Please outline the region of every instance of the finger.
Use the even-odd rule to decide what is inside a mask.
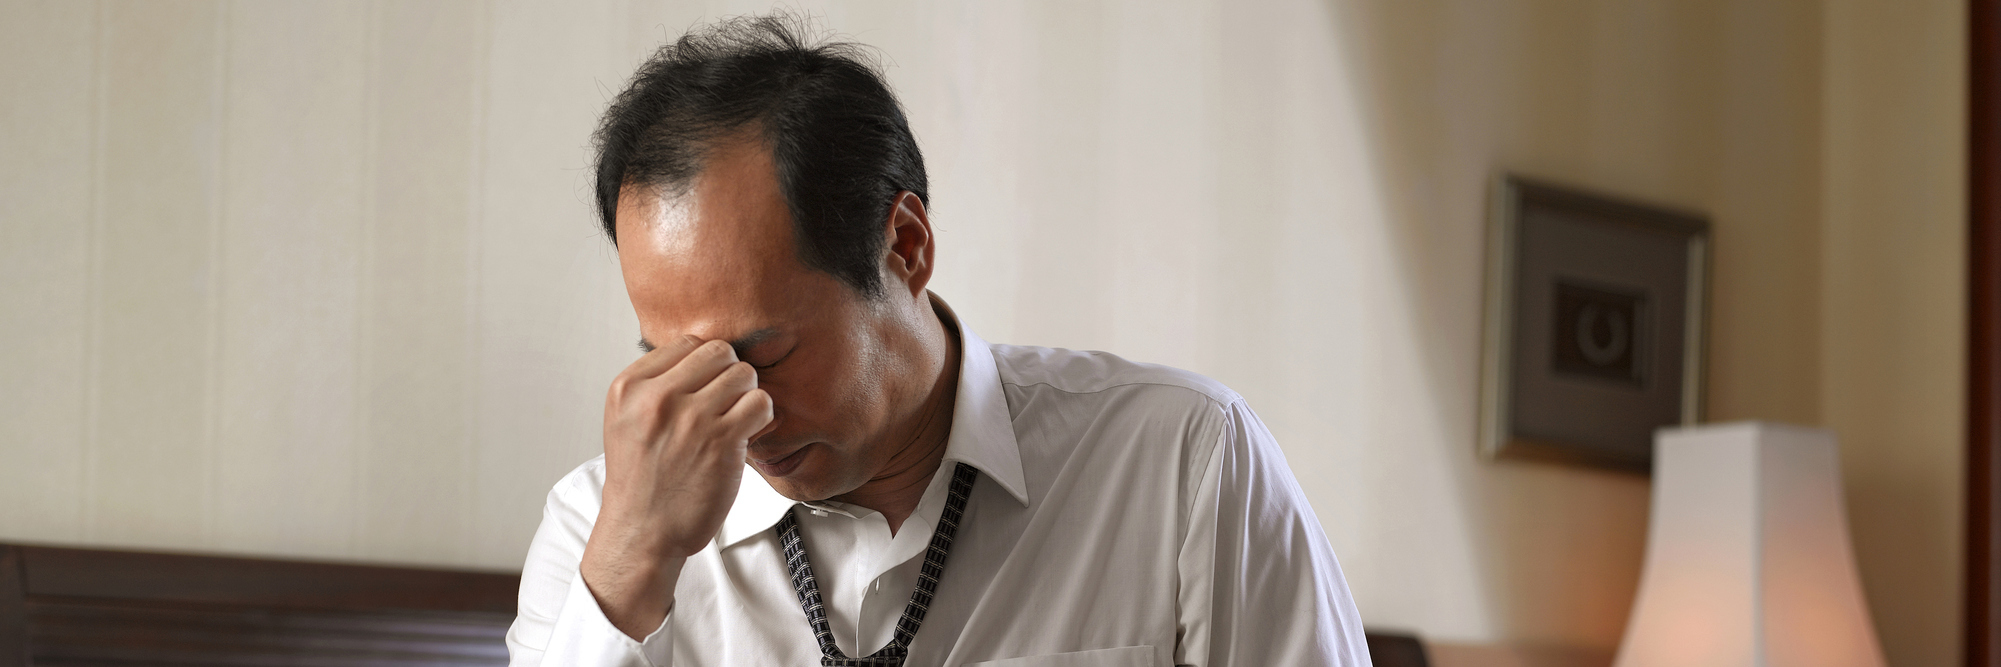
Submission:
[[[655,377],[671,369],[691,353],[702,346],[706,341],[691,335],[683,335],[667,341],[636,360],[626,369],[625,374],[635,380]]]
[[[739,361],[731,364],[718,374],[705,386],[693,394],[694,400],[709,407],[708,413],[716,415],[725,414],[744,394],[757,388],[757,377],[755,368],[744,362]]]
[[[752,389],[740,396],[721,419],[722,423],[730,425],[740,437],[747,439],[769,425],[774,417],[774,406],[769,394],[761,389]]]
[[[738,361],[731,346],[722,341],[712,339],[690,351],[674,366],[658,376],[667,391],[692,395],[706,386],[720,374]]]

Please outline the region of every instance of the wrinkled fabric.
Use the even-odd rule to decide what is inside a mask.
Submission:
[[[981,470],[929,615],[910,647],[909,665],[1168,665],[1369,665],[1362,626],[1335,556],[1273,437],[1240,396],[1213,380],[1181,370],[1132,362],[1107,353],[989,344],[960,325],[963,352],[954,415],[942,471],[962,461]],[[604,476],[602,456],[578,467],[551,490],[524,568],[517,619],[506,637],[514,666],[604,665],[645,666],[818,665],[820,652],[795,595],[774,526],[795,505],[838,647],[847,655],[868,655],[887,643],[914,585],[951,476],[935,475],[914,513],[894,536],[878,512],[838,502],[796,503],[779,495],[751,469],[714,543],[686,561],[668,618],[641,642],[612,627],[578,576],[578,563],[599,507]]]

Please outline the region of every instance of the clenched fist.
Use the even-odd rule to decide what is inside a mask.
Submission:
[[[740,484],[747,444],[773,421],[770,396],[758,389],[755,369],[737,359],[729,344],[683,336],[644,355],[613,380],[607,397],[604,422],[605,474],[601,508],[580,564],[581,575],[610,621],[628,635],[640,640],[658,626],[669,610],[682,563],[714,538],[728,513]]]

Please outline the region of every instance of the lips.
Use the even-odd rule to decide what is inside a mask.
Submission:
[[[774,459],[763,460],[751,459],[751,464],[761,473],[769,477],[783,477],[793,472],[804,459],[804,454],[809,447],[803,446],[785,455]]]

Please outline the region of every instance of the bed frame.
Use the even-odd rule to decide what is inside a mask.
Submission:
[[[0,667],[276,666],[329,667],[506,666],[504,635],[515,614],[518,574],[377,566],[181,554],[150,553],[0,544]],[[1429,664],[1425,647],[1414,635],[1370,632],[1366,643],[1377,667],[1422,667]]]
[[[514,615],[519,578],[515,574],[0,544],[0,667],[129,667],[141,665],[220,666],[400,667],[422,665],[506,665],[503,636]]]

